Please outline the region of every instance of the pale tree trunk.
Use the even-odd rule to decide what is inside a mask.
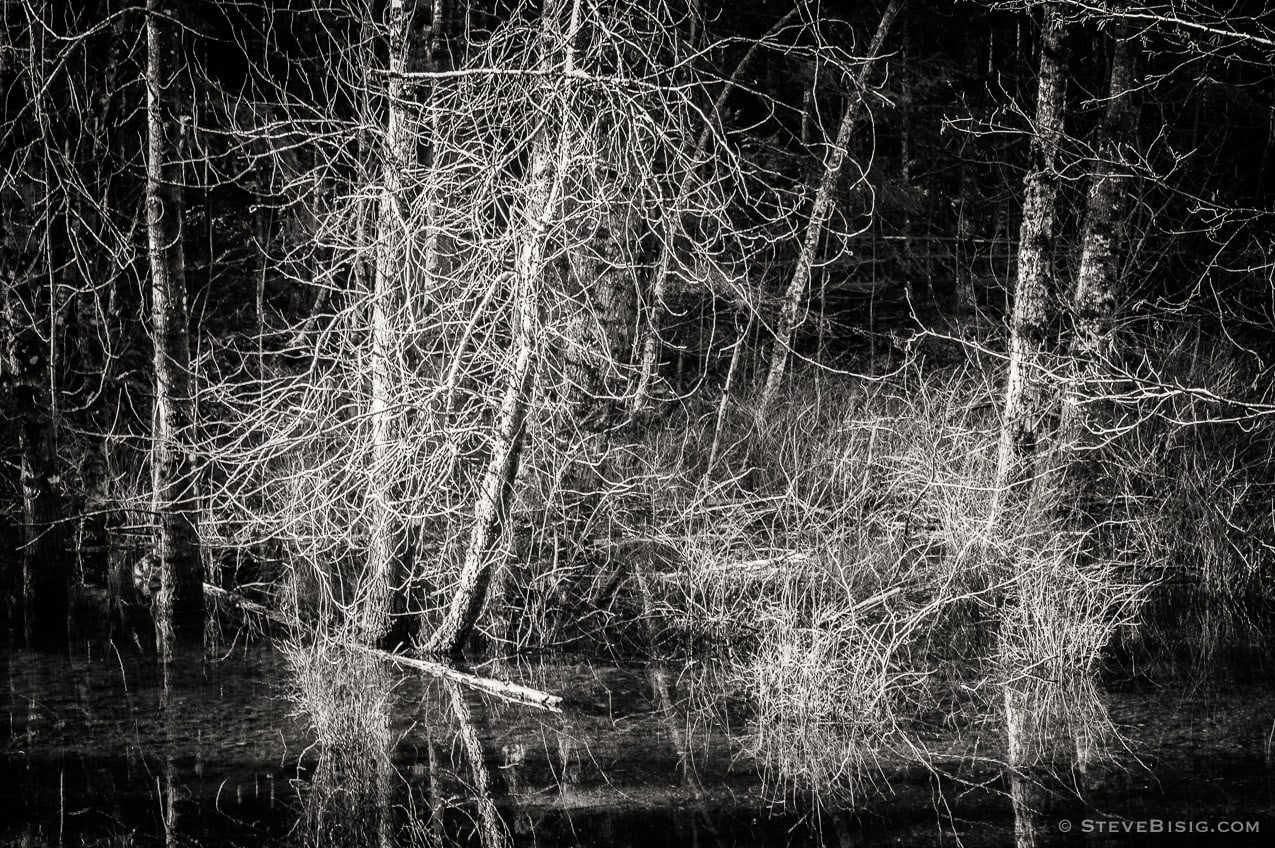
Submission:
[[[406,108],[403,76],[411,49],[411,10],[405,7],[405,0],[391,0],[389,15],[389,75],[386,86],[386,121],[376,238],[371,309],[370,405],[369,412],[371,463],[369,474],[370,523],[365,576],[366,585],[360,619],[363,640],[377,643],[391,637],[400,642],[411,636],[407,603],[410,564],[406,560],[406,533],[398,508],[392,456],[394,442],[393,361],[397,345],[391,320],[409,288],[408,227],[404,205],[405,175],[414,160],[415,141]]]
[[[203,634],[202,568],[195,524],[197,501],[193,456],[187,443],[193,419],[184,254],[182,245],[181,138],[186,129],[172,114],[179,89],[176,42],[170,17],[177,13],[178,5],[148,0],[146,24],[147,56],[147,143],[145,199],[151,280],[154,386],[152,450],[153,507],[157,524],[155,552],[160,564],[161,587],[155,606],[161,646],[166,652],[172,643],[199,643]]]
[[[523,210],[524,229],[514,264],[513,356],[493,437],[490,458],[476,498],[471,530],[454,594],[443,619],[424,649],[434,654],[457,654],[479,618],[495,566],[517,477],[538,362],[541,357],[540,318],[547,235],[562,202],[563,180],[569,157],[570,124],[569,117],[571,78],[575,70],[575,37],[580,24],[581,0],[573,0],[567,32],[559,34],[558,3],[553,3],[542,12],[544,33],[541,64],[547,68],[553,48],[561,47],[564,55],[558,80],[545,76],[546,103],[555,106],[560,124],[556,139],[547,138],[543,122],[533,141],[526,203]]]
[[[1056,3],[1044,4],[1035,128],[1031,143],[1031,164],[1025,180],[1022,222],[1020,228],[1016,286],[1010,328],[1009,367],[991,508],[988,519],[988,529],[996,528],[1008,493],[1028,494],[1034,474],[1036,454],[1049,404],[1046,362],[1050,296],[1054,288],[1054,226],[1058,177],[1056,166],[1065,117],[1065,26]]]
[[[876,64],[887,36],[905,0],[890,0],[884,12],[857,74],[836,135],[817,189],[793,274],[785,293],[767,376],[757,409],[758,426],[764,426],[766,416],[783,379],[788,359],[793,333],[799,325],[803,299],[809,284],[824,230],[833,210],[833,196],[848,153],[849,142],[863,108],[864,96],[870,75]]]
[[[673,259],[676,248],[676,237],[680,227],[681,203],[694,184],[696,172],[691,170],[683,178],[672,200],[673,206],[668,211],[642,329],[639,375],[637,385],[631,397],[630,410],[636,414],[642,412],[649,404],[652,388],[658,374],[661,349],[660,336],[664,306]],[[795,10],[785,15],[764,35],[752,44],[718,94],[708,115],[712,123],[704,128],[696,141],[696,145],[688,161],[694,163],[702,158],[728,99],[763,44],[787,24],[796,14]]]

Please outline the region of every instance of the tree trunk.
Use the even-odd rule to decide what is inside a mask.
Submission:
[[[970,157],[974,146],[967,141],[962,144],[959,171],[954,273],[953,312],[958,320],[974,315],[978,307],[975,281],[976,275],[976,242],[977,228],[975,222],[979,194],[976,168]],[[971,75],[973,82],[967,84],[965,96],[969,105],[970,117],[975,120],[982,120],[984,78],[978,74],[978,49],[972,34],[966,37],[963,53],[966,73]]]
[[[61,525],[63,514],[50,405],[46,347],[35,327],[23,326],[18,315],[39,313],[19,306],[18,265],[7,255],[2,271],[3,298],[0,328],[4,353],[0,365],[0,381],[7,390],[6,405],[17,420],[22,507],[22,546],[20,550],[24,636],[29,647],[53,647],[66,642],[69,584],[69,559],[63,549]]]
[[[517,477],[541,346],[539,330],[547,234],[562,201],[563,179],[569,156],[571,79],[575,69],[574,40],[580,24],[581,0],[573,0],[568,31],[558,36],[558,3],[553,3],[542,12],[545,37],[541,65],[548,66],[551,50],[560,46],[564,52],[560,78],[545,77],[545,102],[555,104],[559,123],[556,139],[548,139],[544,122],[533,140],[527,198],[523,213],[525,229],[514,263],[513,361],[506,382],[489,461],[477,495],[472,526],[456,588],[446,614],[424,649],[433,654],[458,654],[477,621],[486,598]]]
[[[1010,326],[1009,367],[992,502],[988,520],[989,529],[997,526],[1006,496],[1012,491],[1024,495],[1030,492],[1038,446],[1049,404],[1045,358],[1050,297],[1054,287],[1055,269],[1053,260],[1055,209],[1058,181],[1056,167],[1065,114],[1065,26],[1056,3],[1044,5],[1035,129],[1031,144],[1031,166],[1026,176],[1014,303]]]
[[[1084,453],[1095,446],[1107,407],[1095,399],[1104,395],[1104,375],[1109,374],[1116,354],[1114,308],[1119,286],[1118,268],[1128,194],[1120,147],[1132,137],[1134,118],[1129,92],[1133,80],[1128,42],[1118,32],[1114,37],[1107,109],[1096,147],[1097,158],[1089,189],[1080,265],[1072,298],[1072,308],[1075,324],[1071,348],[1073,363],[1061,413],[1062,439],[1077,453],[1067,465],[1067,505],[1081,515],[1092,509],[1094,474],[1084,467]]]
[[[776,332],[770,365],[757,411],[759,424],[763,424],[785,373],[793,333],[800,323],[799,316],[804,295],[809,284],[819,245],[827,222],[832,212],[832,198],[848,152],[850,138],[861,113],[868,79],[879,57],[885,40],[904,0],[890,0],[885,10],[855,79],[853,91],[849,93],[847,103],[821,179],[816,191],[805,234],[798,256],[796,267],[785,293],[784,301]]]
[[[411,50],[411,11],[405,8],[405,0],[391,0],[389,15],[389,74],[386,93],[386,122],[377,227],[371,310],[371,393],[369,415],[371,447],[371,464],[368,487],[371,511],[364,602],[360,625],[365,642],[403,641],[412,636],[407,604],[410,564],[406,561],[407,537],[397,504],[395,471],[392,466],[394,412],[392,358],[397,345],[391,320],[404,293],[409,290],[408,228],[404,194],[405,174],[414,162],[415,139],[405,107],[403,76]]]
[[[172,115],[178,90],[177,47],[168,19],[178,11],[176,4],[165,10],[163,0],[148,0],[146,24],[147,54],[147,143],[145,199],[151,279],[154,385],[152,452],[153,507],[157,524],[155,551],[160,563],[161,589],[154,604],[161,649],[166,650],[174,643],[199,643],[203,634],[202,572],[195,521],[197,501],[193,457],[186,443],[193,420],[184,253],[182,243],[182,200],[179,151],[185,127]]]
[[[676,247],[676,237],[680,228],[681,202],[694,183],[696,171],[692,170],[685,175],[673,199],[673,208],[668,211],[658,257],[654,269],[654,279],[651,287],[642,334],[640,364],[638,382],[631,399],[630,408],[635,414],[644,410],[650,401],[651,388],[657,378],[661,351],[660,335],[664,305],[673,258]],[[761,47],[769,37],[784,27],[796,14],[795,10],[785,15],[764,35],[752,44],[718,94],[708,115],[711,121],[719,123],[728,99]],[[710,125],[704,127],[696,142],[696,146],[688,161],[694,163],[701,161],[716,127]]]
[[[67,643],[70,561],[62,547],[64,509],[57,456],[57,384],[58,330],[55,321],[58,258],[66,254],[65,245],[54,247],[55,187],[50,151],[57,148],[49,133],[45,85],[49,75],[45,52],[47,22],[40,18],[42,10],[29,8],[26,21],[29,44],[34,156],[13,152],[5,177],[16,204],[5,203],[0,221],[0,387],[4,392],[4,411],[16,430],[21,504],[20,591],[24,638],[29,647],[56,647]],[[21,172],[19,164],[26,160],[34,166],[34,172]],[[31,191],[21,192],[19,181],[30,183]]]
[[[921,265],[914,258],[914,224],[912,210],[913,199],[911,190],[912,166],[912,140],[911,135],[913,96],[909,77],[911,72],[907,65],[909,41],[909,31],[906,24],[902,27],[901,40],[903,44],[900,54],[903,64],[898,74],[900,94],[898,107],[900,111],[900,172],[901,188],[904,195],[904,217],[902,223],[902,253],[900,269],[904,276],[904,293],[906,306],[914,315],[917,306],[915,280]]]
[[[952,307],[958,319],[973,315],[977,312],[977,298],[975,282],[975,245],[976,231],[974,221],[975,197],[977,191],[974,168],[969,161],[961,161],[956,232],[955,284]]]

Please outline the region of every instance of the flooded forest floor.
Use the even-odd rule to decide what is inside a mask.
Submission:
[[[449,682],[392,667],[378,659],[321,654],[299,665],[275,645],[238,643],[219,657],[179,656],[164,673],[154,657],[110,645],[68,658],[16,651],[2,655],[5,736],[0,753],[0,843],[18,845],[748,845],[1207,845],[1260,844],[1275,824],[1275,692],[1255,685],[1188,690],[1128,684],[1108,687],[1104,703],[1123,742],[1085,772],[1007,777],[1001,720],[994,716],[949,716],[931,727],[910,729],[909,742],[865,753],[853,787],[836,798],[818,798],[777,778],[756,748],[756,717],[712,668],[698,663],[605,664],[569,654],[489,662],[475,669],[485,675],[517,680],[565,697],[561,714],[510,704]],[[1258,832],[1219,834],[1216,830],[1232,822],[1257,823]]]

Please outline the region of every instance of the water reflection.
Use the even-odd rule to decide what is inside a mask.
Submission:
[[[1121,696],[1112,707],[1126,727],[1147,727],[1141,749],[1163,742],[1157,773],[1113,772],[1090,763],[1084,780],[1062,762],[1081,763],[1066,725],[1049,747],[1024,729],[1034,749],[1055,751],[1040,769],[1020,752],[1020,766],[1008,770],[1008,711],[984,712],[987,692],[969,698],[966,713],[947,707],[947,725],[901,726],[893,745],[866,743],[859,757],[872,757],[874,781],[857,784],[855,802],[787,793],[788,807],[776,807],[758,745],[759,719],[729,667],[668,662],[629,667],[601,666],[570,658],[526,659],[480,669],[570,697],[563,715],[542,713],[381,664],[367,655],[310,647],[291,665],[266,648],[206,660],[202,655],[175,657],[166,674],[153,658],[121,654],[69,660],[13,653],[2,660],[5,736],[0,758],[0,844],[503,846],[511,845],[866,845],[886,841],[907,844],[1066,844],[1055,825],[1063,817],[1242,811],[1244,817],[1266,814],[1273,808],[1265,748],[1275,708],[1270,692],[1166,711],[1163,695]],[[829,761],[845,763],[847,730],[830,728]],[[1206,780],[1201,750],[1225,762],[1225,779]],[[1040,727],[1028,704],[1020,727]],[[1237,740],[1251,740],[1251,751],[1237,759]],[[780,739],[776,711],[767,738]]]
[[[442,684],[446,690],[452,713],[457,723],[457,734],[461,749],[468,763],[471,777],[470,789],[477,811],[477,827],[483,848],[504,848],[509,842],[509,835],[493,801],[494,783],[488,766],[485,752],[476,727],[470,706],[458,683],[446,679]]]
[[[313,645],[288,645],[285,650],[291,675],[292,695],[299,717],[306,723],[315,740],[301,760],[305,763],[314,758],[309,782],[300,784],[303,800],[300,835],[303,844],[311,846],[395,845],[392,794],[397,779],[392,762],[394,743],[390,728],[390,705],[394,684],[383,663],[367,654],[347,651],[336,645],[321,642]]]

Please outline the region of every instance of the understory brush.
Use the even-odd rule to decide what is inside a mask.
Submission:
[[[747,750],[782,789],[855,796],[876,762],[898,756],[926,760],[911,731],[951,710],[955,692],[1008,722],[1002,757],[1015,764],[1081,767],[1109,758],[1121,740],[1105,711],[1101,687],[1113,659],[1150,639],[1183,639],[1203,664],[1229,644],[1250,644],[1262,626],[1253,609],[1269,609],[1271,445],[1262,429],[1209,419],[1186,394],[1169,404],[1132,400],[1118,413],[1115,434],[1094,446],[1049,442],[1041,447],[1044,468],[1029,500],[1006,512],[993,533],[988,523],[999,418],[995,379],[973,367],[926,372],[907,366],[882,379],[798,379],[760,432],[748,394],[730,399],[718,433],[707,411],[648,480],[658,480],[649,539],[663,552],[643,585],[640,609],[664,627],[663,650],[706,650],[729,661],[754,713]],[[1076,509],[1065,488],[1079,474],[1090,498]],[[684,461],[723,444],[714,468]],[[1184,609],[1176,626],[1168,610]]]
[[[383,808],[393,787],[394,773],[391,757],[394,745],[390,723],[390,704],[394,688],[383,661],[364,652],[352,651],[338,642],[320,638],[306,645],[291,641],[282,645],[289,670],[294,716],[304,722],[313,737],[311,752],[317,759],[305,802],[305,834],[313,844],[372,844],[380,840],[388,826]]]
[[[1272,578],[1275,546],[1275,425],[1270,415],[1253,415],[1266,401],[1263,376],[1227,345],[1211,345],[1189,337],[1160,345],[1153,368],[1143,364],[1141,380],[1128,392],[1138,398],[1121,408],[1117,427],[1096,458],[1108,497],[1099,508],[1108,528],[1098,547],[1112,552],[1115,562],[1135,562],[1134,576],[1150,588],[1139,627],[1123,630],[1117,647],[1131,672],[1153,676],[1222,677],[1269,667],[1271,622],[1275,617],[1275,582]],[[1176,375],[1170,383],[1154,376],[1157,372]]]

